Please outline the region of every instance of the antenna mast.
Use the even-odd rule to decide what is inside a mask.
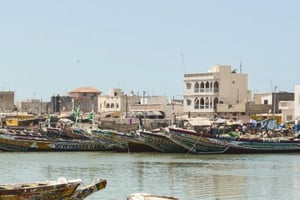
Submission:
[[[182,52],[181,55],[182,65],[184,69],[184,74],[186,74],[186,70],[184,60],[184,56]]]
[[[242,73],[242,63],[240,61],[240,73]]]

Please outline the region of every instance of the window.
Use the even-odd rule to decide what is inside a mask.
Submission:
[[[210,85],[209,82],[206,82],[205,87],[205,92],[209,92],[210,91],[209,86]]]
[[[219,92],[219,84],[216,80],[216,82],[214,82],[214,92],[217,93]]]
[[[204,84],[205,83],[201,82],[200,87],[200,92],[204,92]]]
[[[194,103],[194,109],[199,109],[199,99],[197,98],[195,98]]]
[[[190,106],[191,104],[191,100],[189,99],[186,100],[187,106]]]
[[[199,92],[199,84],[200,83],[196,82],[194,87],[194,91],[195,93]]]
[[[218,98],[214,98],[214,103],[213,104],[215,110],[217,107],[218,102],[219,102]]]
[[[268,100],[264,100],[264,103],[263,104],[267,105],[268,104]]]
[[[208,109],[209,107],[209,98],[207,96],[205,99],[205,108]]]
[[[191,89],[191,83],[186,83],[186,89]]]
[[[200,100],[200,109],[204,109],[204,99],[202,97]]]

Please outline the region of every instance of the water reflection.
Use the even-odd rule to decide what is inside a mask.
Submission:
[[[279,154],[241,155],[193,155],[175,154],[141,153],[137,154],[131,153],[88,152],[66,153],[10,153],[0,152],[0,183],[15,182],[40,181],[65,177],[69,179],[81,178],[85,184],[91,182],[94,178],[99,177],[107,179],[108,183],[106,189],[95,194],[88,198],[89,200],[96,199],[105,199],[109,200],[124,199],[131,193],[138,192],[145,192],[175,196],[182,200],[215,199],[297,199],[300,195],[300,159],[299,154]]]

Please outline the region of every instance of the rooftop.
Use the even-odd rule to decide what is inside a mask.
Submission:
[[[95,88],[91,87],[80,87],[78,88],[77,88],[73,90],[72,89],[69,93],[71,94],[72,93],[95,93],[99,94],[103,93],[99,90]]]

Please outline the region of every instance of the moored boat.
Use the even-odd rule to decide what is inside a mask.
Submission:
[[[300,139],[293,137],[259,137],[252,135],[243,135],[234,137],[230,137],[225,134],[218,135],[214,134],[201,133],[193,130],[189,130],[179,129],[170,128],[170,138],[188,148],[191,148],[191,152],[197,153],[199,152],[203,152],[202,148],[205,146],[207,147],[211,147],[215,146],[219,149],[223,149],[222,151],[210,152],[213,153],[291,153],[300,152]]]
[[[46,200],[68,199],[77,200],[81,200],[95,192],[96,192],[106,187],[106,179],[97,179],[92,183],[86,186],[80,187],[82,182],[80,179],[68,180],[64,178],[60,178],[54,181],[50,181],[27,183],[22,183],[0,184],[0,199],[7,200],[37,199]]]
[[[229,147],[225,146],[225,145],[210,141],[208,138],[204,137],[202,133],[197,132],[193,130],[189,130],[178,128],[169,128],[170,133],[168,137],[174,142],[183,147],[187,149],[188,152],[199,154],[221,153],[223,153],[227,151]]]
[[[286,138],[282,137],[274,138],[247,138],[245,137],[233,139],[234,138],[224,138],[221,137],[217,138],[209,138],[210,141],[218,145],[222,145],[228,147],[228,150],[224,153],[293,153],[300,152],[300,140],[296,138]]]
[[[112,130],[102,130],[97,133],[98,137],[102,137],[108,140],[110,140],[120,145],[125,148],[127,152],[157,152],[158,150],[152,147],[138,138],[141,137],[136,133],[135,132],[127,133],[120,132]]]
[[[186,153],[188,150],[180,145],[179,145],[171,140],[164,132],[153,132],[145,131],[141,131],[139,132],[140,138],[138,138],[148,145],[157,150],[164,153]]]
[[[43,137],[23,136],[17,135],[13,135],[8,133],[6,134],[0,134],[0,149],[4,151],[42,151],[108,151],[112,150],[105,142],[98,140],[71,140],[57,138],[55,139],[50,139]]]

